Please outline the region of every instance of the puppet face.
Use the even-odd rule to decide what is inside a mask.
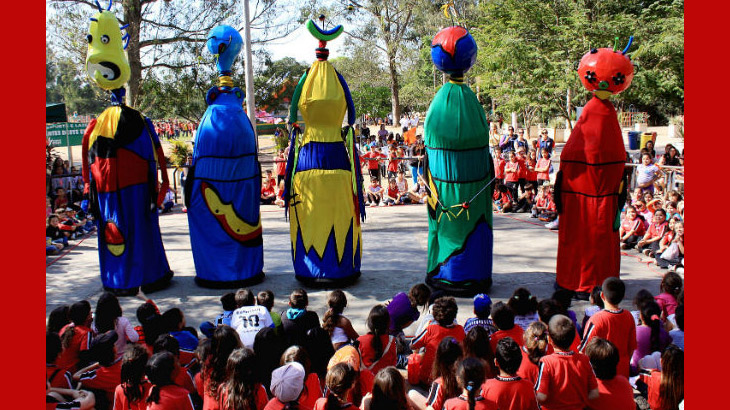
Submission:
[[[240,33],[231,26],[222,25],[216,27],[208,34],[207,45],[208,51],[212,54],[217,55],[217,67],[219,72],[224,73],[230,73],[233,62],[240,52],[242,47],[243,42]]]
[[[94,82],[105,90],[121,89],[130,77],[130,68],[122,41],[121,31],[116,18],[110,11],[104,11],[95,15],[91,20],[89,31],[87,35],[88,47],[86,62],[87,73]]]
[[[634,70],[630,58],[621,51],[608,48],[603,48],[599,49],[593,49],[583,56],[578,67],[578,73],[583,86],[590,91],[594,92],[597,97],[604,99],[613,94],[617,94],[628,88],[633,78]]]
[[[439,70],[454,76],[461,76],[470,69],[476,60],[477,54],[477,46],[475,41],[469,32],[465,28],[457,26],[451,26],[443,29],[436,34],[432,41],[431,48],[431,57],[433,62]]]

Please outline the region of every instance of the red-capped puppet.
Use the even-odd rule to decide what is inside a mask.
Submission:
[[[560,169],[556,180],[555,195],[560,221],[556,277],[557,286],[576,292],[579,299],[587,299],[593,287],[600,286],[607,277],[619,275],[620,266],[619,229],[621,204],[626,199],[626,182],[625,169],[626,153],[622,135],[616,112],[608,97],[628,89],[634,74],[634,69],[631,60],[626,54],[632,42],[632,36],[623,52],[610,48],[592,49],[583,56],[578,67],[578,73],[584,87],[593,92],[594,96],[587,103],[561,154]]]

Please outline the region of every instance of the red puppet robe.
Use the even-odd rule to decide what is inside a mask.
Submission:
[[[557,284],[561,287],[579,292],[591,292],[593,287],[600,286],[605,279],[611,276],[619,276],[620,263],[619,232],[615,223],[619,210],[619,196],[622,186],[626,157],[623,139],[615,110],[610,101],[594,97],[587,103],[560,156],[560,172],[556,186],[556,194],[559,198],[559,236],[556,275]]]

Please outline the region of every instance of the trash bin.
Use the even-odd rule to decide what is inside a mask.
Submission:
[[[641,136],[640,145],[640,149],[646,148],[646,144],[649,140],[650,141],[654,142],[652,133],[643,133]]]
[[[632,150],[638,150],[639,148],[639,144],[640,140],[639,140],[641,133],[637,131],[629,131],[628,133],[628,137],[629,149]]]

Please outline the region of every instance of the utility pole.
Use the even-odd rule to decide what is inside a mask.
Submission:
[[[249,118],[253,127],[256,138],[256,151],[258,152],[259,145],[256,124],[255,97],[254,92],[251,41],[251,36],[249,10],[249,0],[243,0],[244,8],[244,34],[245,68],[246,105]]]

